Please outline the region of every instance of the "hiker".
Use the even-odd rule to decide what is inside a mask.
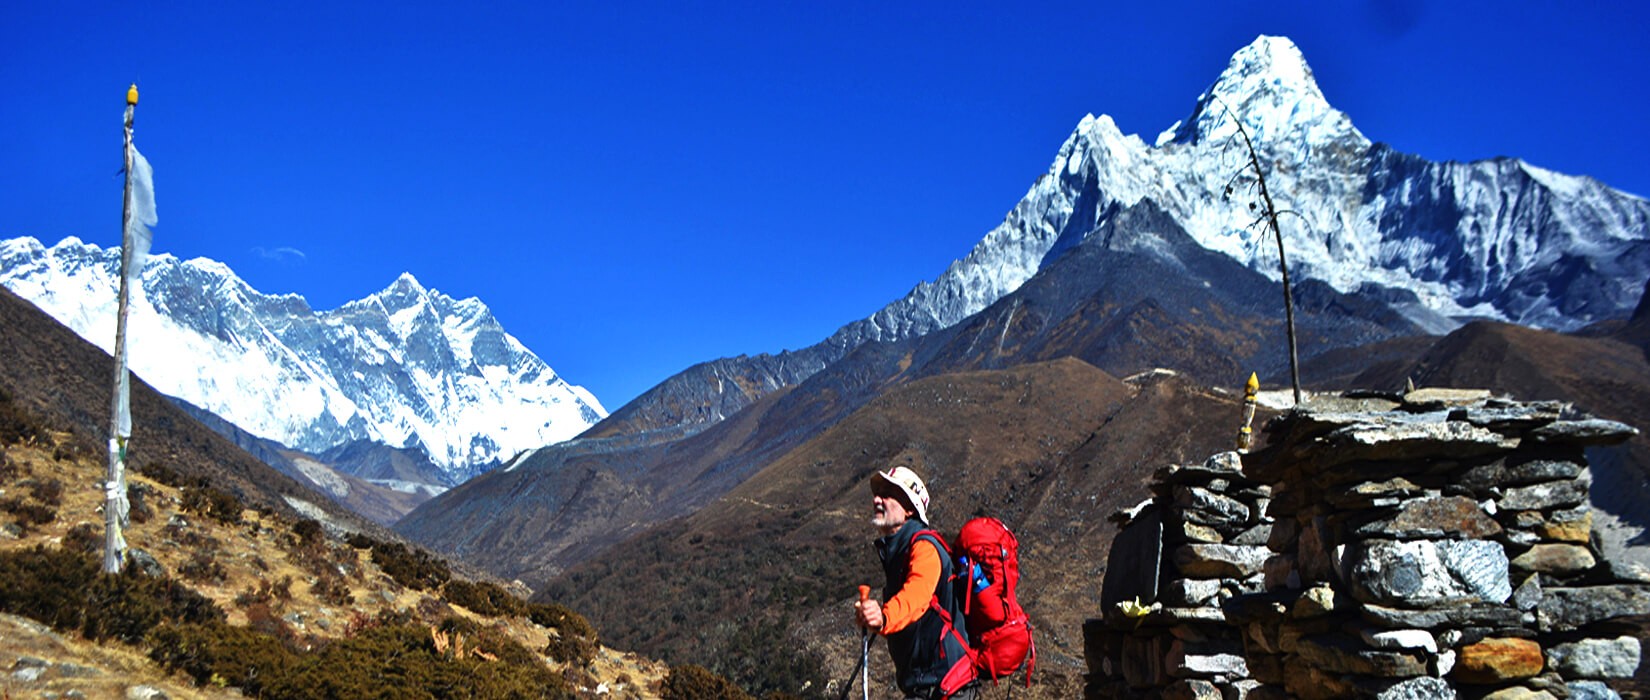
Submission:
[[[871,478],[873,515],[871,522],[882,535],[874,542],[884,568],[886,604],[872,598],[856,604],[857,625],[884,637],[896,669],[896,683],[907,699],[936,700],[947,698],[970,700],[975,696],[975,676],[961,617],[952,582],[952,558],[942,538],[927,525],[929,497],[925,484],[911,469],[899,465],[886,472],[878,472]]]

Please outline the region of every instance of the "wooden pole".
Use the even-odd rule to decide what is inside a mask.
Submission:
[[[105,513],[106,531],[103,571],[110,574],[117,573],[123,564],[125,547],[122,529],[120,504],[124,497],[125,484],[124,471],[127,449],[127,442],[122,423],[122,409],[129,406],[129,371],[126,365],[126,344],[130,267],[133,261],[132,251],[134,243],[131,228],[132,175],[134,166],[133,129],[137,93],[135,83],[128,91],[124,122],[124,163],[125,179],[123,192],[122,243],[115,346],[113,356],[114,374],[109,445],[109,464],[106,485]]]

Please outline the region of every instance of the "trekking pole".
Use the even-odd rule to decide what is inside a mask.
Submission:
[[[869,629],[862,629],[862,649],[861,668],[863,700],[870,700],[868,679]],[[866,585],[859,585],[859,599],[862,604],[869,599],[870,586]]]
[[[865,694],[865,700],[868,700],[868,648],[869,642],[868,631],[862,628],[862,656],[856,668],[850,673],[848,682],[843,683],[839,700],[848,700],[851,692],[851,680],[853,675],[861,674],[861,669],[865,669],[865,674],[862,678],[862,687]],[[859,585],[861,602],[869,599],[869,586]]]

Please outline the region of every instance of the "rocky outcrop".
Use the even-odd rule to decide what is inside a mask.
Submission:
[[[1273,421],[1268,448],[1254,454],[1218,454],[1202,465],[1165,467],[1157,472],[1153,500],[1115,518],[1123,527],[1113,546],[1102,593],[1103,615],[1085,625],[1089,697],[1339,698],[1618,697],[1606,683],[1635,675],[1643,645],[1623,621],[1650,615],[1650,571],[1604,559],[1592,539],[1585,447],[1618,443],[1637,433],[1632,427],[1579,414],[1563,403],[1516,403],[1478,391],[1422,390],[1399,396],[1350,395],[1316,399]]]

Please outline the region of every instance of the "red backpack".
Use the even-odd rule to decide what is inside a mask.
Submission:
[[[970,641],[976,655],[976,667],[981,677],[995,680],[1014,673],[1024,662],[1027,666],[1026,679],[1028,687],[1035,664],[1035,649],[1028,617],[1017,600],[1016,591],[1020,576],[1017,539],[1000,520],[980,516],[965,523],[955,541],[959,576],[966,577],[967,591],[964,609]]]

